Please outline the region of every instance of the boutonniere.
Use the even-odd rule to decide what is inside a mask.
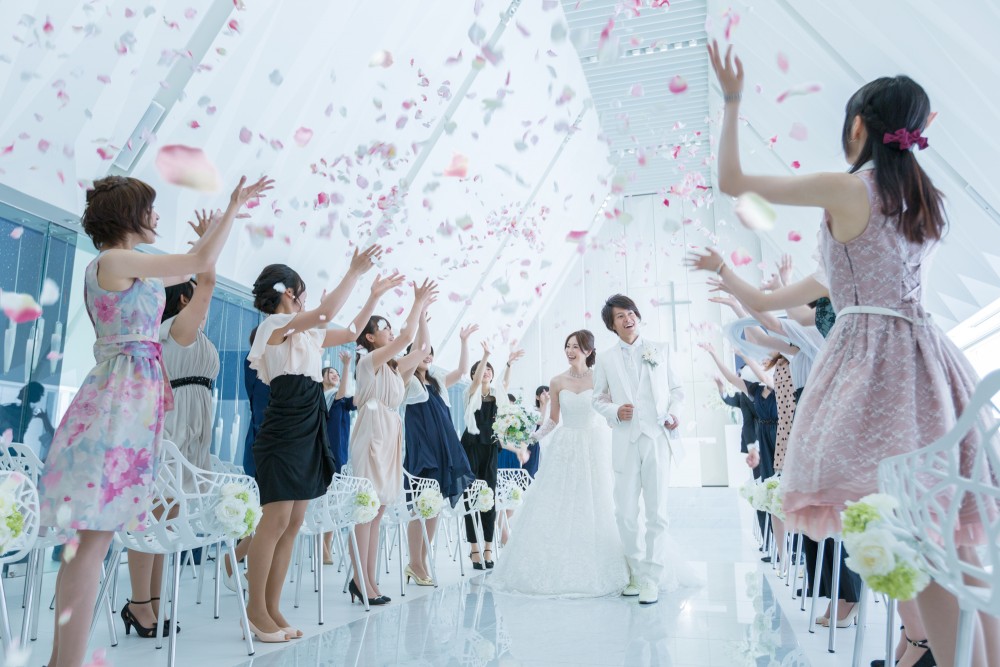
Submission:
[[[654,368],[659,364],[659,355],[657,349],[650,345],[644,345],[643,347],[642,358],[643,362]]]

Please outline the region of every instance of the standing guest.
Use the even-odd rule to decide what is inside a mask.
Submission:
[[[323,295],[317,308],[306,310],[306,285],[297,272],[282,263],[265,266],[254,285],[255,308],[269,316],[260,324],[248,358],[262,381],[270,386],[270,400],[253,448],[263,515],[249,550],[249,593],[247,612],[252,632],[263,642],[282,642],[302,636],[300,631],[291,627],[279,609],[281,594],[296,537],[309,501],[326,493],[335,470],[326,435],[326,408],[320,375],[322,349],[348,343],[352,335],[348,329],[326,329],[346,301],[360,277],[372,268],[382,249],[375,244],[360,253],[356,248],[346,275],[332,292]],[[394,280],[377,277],[371,291],[380,295],[392,287]]]
[[[484,480],[495,495],[496,491],[499,446],[494,437],[493,426],[499,407],[509,403],[507,392],[512,365],[525,354],[522,350],[512,351],[506,366],[501,390],[495,390],[492,385],[494,370],[488,360],[491,352],[488,345],[484,340],[482,359],[473,365],[470,373],[472,381],[467,391],[465,413],[466,428],[461,441],[473,473],[477,479]],[[492,546],[497,512],[492,508],[481,515],[484,544],[481,551],[476,534],[474,517],[468,513],[465,518],[467,540],[471,546],[470,556],[474,570],[493,569]]]
[[[414,283],[414,301],[400,334],[397,338],[388,321],[380,316],[372,316],[355,341],[365,352],[357,364],[357,382],[356,401],[359,406],[355,427],[351,437],[350,458],[353,474],[370,480],[381,505],[373,521],[355,527],[358,550],[362,562],[354,564],[354,577],[350,584],[351,602],[367,593],[369,605],[383,605],[391,600],[379,592],[376,575],[380,522],[386,506],[395,503],[403,493],[402,454],[402,424],[398,410],[405,398],[406,384],[429,347],[425,327],[419,325],[427,308],[436,298],[436,283],[426,280],[419,287]],[[394,358],[411,343],[415,343],[412,351],[398,361]]]
[[[349,457],[348,447],[350,438],[351,412],[357,410],[352,397],[347,395],[349,382],[352,353],[346,350],[341,350],[338,355],[341,362],[341,372],[331,367],[324,369],[324,386],[329,381],[335,382],[335,394],[331,396],[328,388],[325,392],[328,411],[327,424],[327,433],[336,473],[340,474]],[[324,564],[334,564],[331,549],[333,532],[324,533],[324,547],[323,558]]]
[[[459,502],[464,491],[475,479],[452,422],[448,389],[462,380],[469,367],[468,337],[479,329],[476,324],[461,329],[459,335],[461,349],[458,367],[447,373],[433,369],[434,351],[432,346],[423,357],[407,384],[405,419],[405,450],[404,465],[409,475],[437,480],[444,497],[454,506]],[[409,563],[404,571],[408,582],[411,577],[418,585],[428,586],[434,585],[427,562],[427,551],[420,522],[413,521],[408,524]],[[437,517],[425,521],[428,542],[433,543],[437,522]],[[423,338],[430,340],[429,330],[425,330]],[[428,324],[425,318],[420,324],[426,329]]]
[[[20,389],[17,396],[17,403],[11,403],[0,406],[0,433],[11,430],[12,442],[24,444],[25,435],[32,420],[37,418],[41,421],[44,432],[40,439],[39,446],[37,452],[40,459],[45,462],[55,430],[45,410],[37,406],[43,399],[45,392],[44,386],[40,382],[30,381]]]
[[[102,563],[116,531],[139,528],[150,512],[165,411],[172,408],[172,398],[163,369],[159,337],[160,317],[165,303],[164,287],[186,281],[191,274],[212,270],[230,233],[236,215],[248,199],[263,195],[273,183],[265,178],[246,188],[244,177],[233,192],[227,210],[186,255],[138,253],[135,246],[154,243],[158,216],[153,208],[156,192],[147,184],[131,177],[112,176],[97,180],[88,194],[81,225],[101,253],[85,268],[84,297],[97,337],[94,348],[97,364],[84,381],[56,431],[47,464],[39,485],[41,524],[76,533],[77,547],[74,558],[64,559],[56,581],[56,621],[52,652],[47,664],[53,667],[78,667],[84,661]],[[157,622],[147,590],[147,598],[133,600],[125,607],[130,624],[142,637],[154,636]]]
[[[968,361],[940,329],[929,320],[922,304],[923,271],[947,228],[943,198],[917,160],[914,149],[927,147],[923,135],[932,114],[926,92],[907,76],[877,78],[856,91],[846,104],[841,143],[851,172],[789,177],[749,175],[740,166],[738,136],[739,106],[743,85],[742,64],[712,45],[710,58],[726,100],[719,150],[719,186],[730,196],[752,191],[775,203],[823,208],[820,247],[837,318],[801,400],[791,435],[782,479],[788,528],[821,540],[841,531],[840,514],[845,505],[877,490],[877,466],[883,459],[925,447],[949,431],[969,402],[978,378]],[[949,665],[955,648],[958,607],[955,599],[934,581],[917,597],[920,619],[938,664]],[[978,563],[975,547],[985,535],[982,508],[967,503],[958,509],[962,527],[958,534],[943,537],[955,541],[962,559]],[[1000,664],[1000,621],[981,614],[976,619],[975,664]],[[922,636],[906,620],[906,633],[911,641],[899,664],[911,665],[929,652]],[[971,455],[978,448],[995,446],[979,440],[975,430],[959,446]],[[724,263],[711,269],[726,281],[731,272]]]

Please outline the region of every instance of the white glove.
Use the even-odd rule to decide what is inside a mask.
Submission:
[[[536,442],[538,442],[548,435],[559,425],[550,418],[547,418],[543,425],[533,434],[532,439]]]

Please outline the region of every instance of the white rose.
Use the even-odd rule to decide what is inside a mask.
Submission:
[[[899,506],[898,500],[894,497],[888,494],[878,493],[867,495],[858,501],[859,504],[869,504],[879,511],[884,516],[889,517],[893,516],[894,512]]]
[[[886,529],[870,529],[862,533],[854,535],[850,541],[849,550],[850,555],[846,561],[847,566],[865,578],[875,575],[886,575],[894,569],[896,564],[896,551],[898,547],[898,540]]]

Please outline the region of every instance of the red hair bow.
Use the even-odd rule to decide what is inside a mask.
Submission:
[[[900,150],[908,150],[915,144],[920,151],[928,147],[928,140],[924,137],[922,137],[919,129],[911,132],[904,128],[902,128],[893,133],[885,133],[883,139],[883,144],[898,143]]]

